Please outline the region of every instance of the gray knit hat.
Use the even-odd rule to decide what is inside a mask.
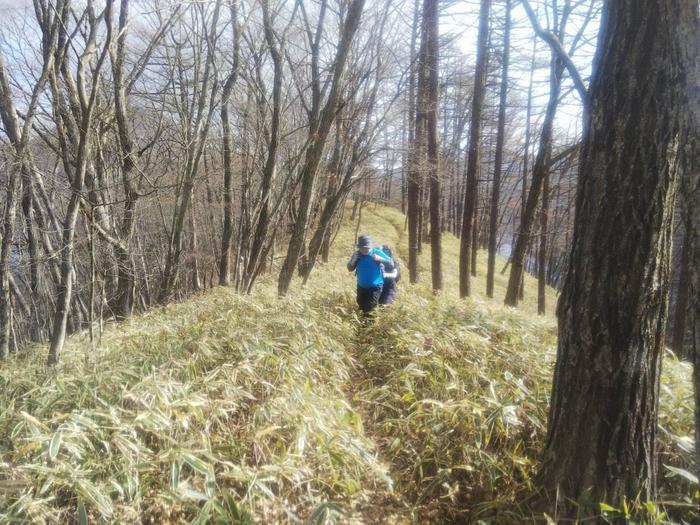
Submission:
[[[372,243],[371,238],[367,235],[362,234],[364,235],[359,235],[357,241],[357,247],[360,248],[367,247],[371,247]]]

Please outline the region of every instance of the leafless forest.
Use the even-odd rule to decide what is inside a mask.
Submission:
[[[629,494],[655,495],[655,448],[661,357],[664,344],[696,361],[695,381],[700,383],[700,271],[700,185],[698,181],[698,0],[444,0],[30,0],[0,4],[0,359],[36,343],[49,343],[48,364],[57,364],[67,335],[82,330],[98,338],[105,320],[119,320],[220,284],[249,294],[263,275],[275,277],[279,296],[313,278],[314,269],[325,260],[345,213],[358,217],[367,203],[383,203],[406,212],[407,279],[414,283],[429,244],[433,292],[443,292],[443,273],[459,276],[459,297],[472,295],[477,257],[487,257],[487,295],[493,297],[495,272],[509,275],[504,304],[515,307],[522,300],[524,272],[537,275],[539,313],[555,309],[544,298],[547,285],[562,291],[558,307],[559,339],[547,439],[540,473],[542,486],[581,502],[595,486],[594,501],[621,501]],[[440,238],[447,231],[460,239],[459,268],[443,267]]]
[[[558,54],[532,30],[534,21],[541,35],[554,35],[582,71],[589,67],[600,5],[596,2],[550,2],[530,7],[532,20],[509,2],[435,3],[432,18],[424,18],[418,1],[208,2],[58,2],[38,1],[3,8],[1,57],[3,223],[0,349],[3,357],[32,341],[50,341],[55,362],[66,333],[98,326],[103,319],[120,318],[221,283],[249,293],[262,272],[279,271],[279,292],[285,294],[296,270],[307,280],[318,260],[324,259],[347,200],[384,202],[408,212],[412,270],[423,243],[438,242],[428,232],[449,231],[463,238],[465,280],[478,248],[489,248],[491,271],[512,271],[495,267],[494,253],[508,256],[514,246],[513,278],[517,281],[524,267],[555,287],[561,283],[569,240],[580,133],[580,95]],[[570,114],[554,127],[559,102],[566,103]]]

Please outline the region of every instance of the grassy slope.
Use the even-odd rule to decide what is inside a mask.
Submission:
[[[354,240],[355,224],[345,224],[334,244],[330,263],[315,270],[309,287],[277,300],[273,281],[264,279],[251,297],[220,288],[164,309],[159,309],[107,329],[99,347],[93,351],[84,337],[71,338],[60,369],[45,370],[43,348],[0,368],[0,523],[18,517],[50,522],[84,518],[114,522],[246,521],[246,513],[256,522],[269,523],[335,517],[345,523],[399,523],[466,518],[498,523],[519,523],[528,512],[515,504],[531,489],[537,454],[545,430],[548,387],[556,342],[554,318],[534,315],[535,282],[527,278],[525,305],[516,311],[501,307],[506,277],[497,275],[495,301],[484,298],[484,256],[480,256],[474,298],[462,302],[457,296],[458,241],[447,234],[444,241],[445,293],[436,299],[429,290],[429,267],[416,287],[403,282],[397,304],[380,312],[372,326],[360,330],[354,314],[354,280],[343,267]],[[691,428],[691,389],[687,365],[666,359],[661,419],[664,462],[683,466]],[[361,230],[397,247],[399,256],[406,256],[402,214],[371,205],[362,211]],[[666,486],[676,494],[690,489],[678,476]]]

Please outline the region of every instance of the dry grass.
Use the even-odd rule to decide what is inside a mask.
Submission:
[[[434,298],[426,271],[416,287],[403,282],[397,304],[380,312],[372,325],[363,329],[354,312],[354,282],[343,266],[354,241],[355,225],[346,224],[333,245],[331,262],[316,269],[308,286],[279,301],[272,278],[265,278],[252,296],[240,296],[221,288],[108,328],[100,347],[93,352],[84,337],[72,337],[60,368],[45,369],[43,347],[0,368],[0,522],[227,523],[373,523],[446,522],[521,523],[532,516],[520,503],[529,493],[546,422],[549,383],[556,341],[555,319],[535,315],[535,281],[526,280],[526,303],[516,311],[501,306],[506,276],[497,276],[495,301],[484,298],[484,256],[480,257],[474,298],[464,301],[457,299],[457,240],[447,235],[444,241],[445,292]],[[692,419],[690,367],[671,358],[665,361],[661,413],[662,463],[689,471]],[[691,485],[679,471],[666,470],[663,499],[676,503],[628,511],[648,521],[668,522],[667,517],[648,517],[665,509],[692,519]],[[372,205],[363,210],[361,230],[406,252],[401,213]],[[429,252],[420,257],[429,264]]]

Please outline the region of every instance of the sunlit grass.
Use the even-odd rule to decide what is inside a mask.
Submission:
[[[33,522],[274,523],[305,522],[377,523],[442,522],[449,519],[482,520],[486,523],[520,523],[531,514],[520,503],[533,488],[533,478],[544,433],[557,327],[553,316],[536,316],[536,281],[526,277],[525,304],[518,310],[502,307],[507,276],[496,275],[496,298],[485,298],[485,256],[480,254],[472,299],[457,299],[458,240],[444,236],[445,291],[437,297],[430,290],[428,245],[421,256],[421,283],[411,287],[404,276],[396,305],[379,311],[374,323],[364,327],[356,321],[353,277],[344,267],[354,245],[355,225],[347,220],[332,247],[331,261],[316,268],[305,290],[295,281],[293,292],[281,301],[275,294],[275,275],[265,276],[250,297],[220,288],[108,327],[96,351],[82,335],[70,338],[60,366],[54,370],[44,367],[45,348],[36,349],[0,367],[0,523],[24,520]],[[689,471],[692,442],[692,395],[689,366],[670,357],[665,360],[661,407],[662,463]],[[363,209],[360,231],[395,247],[400,258],[407,256],[402,214],[370,204]],[[661,468],[675,477],[664,482],[664,499],[680,502],[693,488],[680,474]],[[549,289],[548,309],[554,309],[555,293]]]

